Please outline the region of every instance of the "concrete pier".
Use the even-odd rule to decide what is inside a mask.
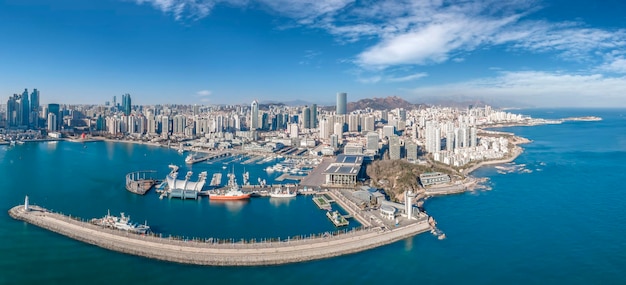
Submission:
[[[93,225],[32,205],[26,210],[23,204],[9,209],[9,215],[14,218],[83,242],[119,252],[161,260],[189,264],[219,266],[249,266],[282,264],[307,261],[354,253],[392,243],[430,230],[431,226],[426,222],[416,222],[403,226],[387,230],[378,227],[351,231],[338,235],[327,235],[302,239],[273,242],[243,243],[214,243],[207,240],[177,240],[152,236],[138,235]]]

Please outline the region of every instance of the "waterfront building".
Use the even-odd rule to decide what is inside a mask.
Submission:
[[[354,186],[358,180],[362,175],[363,156],[357,155],[342,155],[337,156],[335,162],[331,163],[324,172],[325,178],[325,184],[329,186]]]
[[[30,95],[30,111],[29,116],[30,114],[29,120],[31,128],[32,127],[38,127],[40,126],[39,121],[39,106],[40,94],[36,87]]]
[[[429,173],[424,173],[420,174],[419,179],[420,177],[420,183],[425,187],[433,185],[448,183],[451,181],[450,176],[447,174],[439,172],[427,172]]]
[[[56,126],[56,130],[59,130],[61,126],[60,122],[62,122],[61,118],[60,109],[60,105],[58,104],[50,103],[52,104],[48,104],[48,114],[47,113],[46,116],[48,119],[48,121],[50,117],[48,115],[50,113],[55,114],[54,119],[57,121],[53,124]],[[48,127],[50,123],[51,122],[48,122]]]
[[[250,130],[254,130],[259,129],[259,104],[257,100],[253,100],[253,101],[251,104],[251,117]]]
[[[20,102],[20,121],[19,126],[21,126],[28,127],[29,125],[31,109],[30,110],[29,97],[28,99],[29,94],[27,89],[26,88],[22,94]]]
[[[47,130],[51,132],[56,131],[58,130],[57,121],[56,115],[54,113],[50,112],[49,114],[48,112],[47,123]]]
[[[337,93],[336,104],[336,114],[339,115],[346,115],[347,113],[347,93],[341,92],[339,93]]]

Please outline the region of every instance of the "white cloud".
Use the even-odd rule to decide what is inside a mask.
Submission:
[[[299,20],[300,23],[305,24],[311,24],[316,18],[326,14],[333,13],[341,9],[354,2],[354,0],[256,0],[279,14]]]
[[[415,80],[420,79],[424,77],[428,76],[428,74],[423,72],[419,72],[421,73],[417,73],[405,76],[399,77],[390,77],[386,79],[386,81],[391,82],[406,82]]]
[[[294,25],[326,30],[341,43],[363,42],[367,45],[350,60],[362,69],[378,71],[394,67],[437,64],[452,60],[457,62],[462,61],[473,51],[498,47],[519,52],[543,53],[558,56],[561,60],[587,62],[596,66],[605,60],[604,65],[597,70],[621,72],[623,63],[614,56],[608,60],[605,55],[613,51],[626,49],[626,29],[603,29],[590,27],[581,22],[551,22],[547,20],[531,20],[530,15],[541,8],[541,0],[486,0],[476,1],[454,0],[369,0],[362,1],[347,0],[130,0],[140,4],[148,4],[178,19],[198,19],[208,16],[215,5],[226,4],[234,6],[260,8],[293,20]],[[304,58],[303,64],[311,61]]]
[[[612,58],[608,59],[604,64],[599,67],[599,70],[604,71],[616,73],[626,73],[626,59],[622,56],[618,56],[620,57]]]
[[[202,90],[197,92],[196,91],[196,95],[199,97],[207,97],[211,95],[212,95],[212,91],[208,90]]]
[[[541,106],[558,106],[562,107],[571,106],[583,107],[618,106],[626,106],[626,96],[623,96],[623,90],[626,90],[626,77],[607,77],[600,74],[574,74],[552,73],[536,71],[526,71],[522,72],[502,72],[500,76],[444,85],[421,87],[410,90],[410,93],[420,97],[437,96],[455,96],[462,95],[478,97],[487,97],[505,99],[512,99]]]
[[[203,18],[209,15],[214,6],[220,3],[225,3],[233,5],[244,5],[249,1],[245,0],[135,0],[133,1],[140,5],[146,3],[163,12],[168,14],[172,14],[176,20],[188,19],[192,19],[194,20]]]

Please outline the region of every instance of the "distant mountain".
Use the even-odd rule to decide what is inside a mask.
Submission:
[[[397,96],[390,96],[383,98],[368,98],[359,100],[355,102],[349,102],[347,105],[347,112],[363,109],[370,108],[376,110],[389,110],[397,108],[412,109],[420,106],[420,104],[414,104],[407,101]]]
[[[268,100],[260,102],[260,104],[269,105],[277,105],[296,106],[310,106],[316,103],[298,99],[294,100],[282,102],[270,100]],[[318,106],[326,105],[328,104],[322,104],[318,103]]]
[[[523,103],[512,100],[503,99],[499,98],[477,98],[466,96],[447,96],[443,97],[437,96],[430,97],[423,97],[418,99],[425,104],[431,105],[448,107],[465,108],[469,107],[470,105],[474,107],[484,107],[485,105],[489,105],[493,107],[500,108],[508,107],[509,108],[528,108],[534,106],[527,104]]]

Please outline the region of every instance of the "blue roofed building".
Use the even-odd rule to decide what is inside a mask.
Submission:
[[[355,186],[359,178],[363,176],[362,170],[363,168],[363,155],[349,155],[341,154],[343,155],[338,155],[335,161],[329,165],[323,173],[325,176],[325,185],[330,186]]]

